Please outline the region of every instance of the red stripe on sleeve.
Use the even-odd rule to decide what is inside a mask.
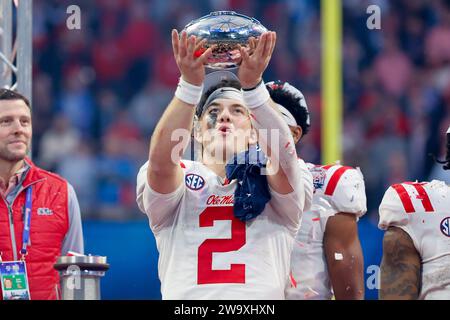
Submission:
[[[339,180],[344,173],[346,171],[353,168],[344,166],[335,171],[331,177],[328,183],[325,191],[325,195],[329,195],[329,196],[333,195],[334,192],[339,181]]]
[[[411,213],[415,212],[412,202],[408,193],[406,189],[403,185],[399,184],[392,185],[392,187],[395,191],[396,191],[399,196],[402,203],[406,212],[407,213]]]
[[[429,197],[427,193],[422,184],[418,183],[411,183],[411,185],[413,185],[417,191],[419,195],[418,199],[420,199],[424,208],[426,212],[433,212],[434,210]]]

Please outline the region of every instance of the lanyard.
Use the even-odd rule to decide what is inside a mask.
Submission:
[[[27,251],[27,246],[29,242],[30,236],[31,213],[32,207],[32,188],[31,186],[27,188],[26,193],[25,211],[24,224],[23,234],[22,241],[22,248],[20,252],[22,256],[22,260],[24,260],[28,252]]]

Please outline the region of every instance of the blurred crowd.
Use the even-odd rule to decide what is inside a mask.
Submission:
[[[276,48],[270,65],[264,77],[266,81],[277,79],[286,80],[301,89],[305,95],[312,115],[312,127],[298,151],[306,161],[320,163],[320,110],[327,107],[321,103],[320,63],[321,49],[319,0],[252,1],[240,0],[76,0],[81,10],[81,30],[68,30],[66,9],[74,1],[34,0],[33,17],[33,114],[34,120],[33,159],[38,165],[56,172],[69,180],[77,191],[84,219],[109,219],[122,220],[142,218],[135,203],[135,180],[138,169],[147,160],[149,139],[157,122],[173,95],[179,75],[171,50],[170,31],[174,28],[181,29],[192,20],[216,10],[233,10],[256,18],[278,34]],[[450,183],[449,174],[436,165],[429,153],[442,157],[444,149],[444,134],[450,122],[450,0],[343,0],[344,35],[343,40],[344,102],[343,146],[344,156],[341,163],[360,167],[365,177],[368,200],[369,218],[377,219],[377,209],[384,192],[390,184],[402,181],[440,179]],[[370,30],[366,24],[369,15],[366,10],[373,3],[381,8],[381,30]]]

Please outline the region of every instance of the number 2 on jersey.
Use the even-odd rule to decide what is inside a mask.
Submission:
[[[213,253],[237,251],[245,245],[246,241],[246,224],[235,217],[233,213],[233,206],[225,206],[221,207],[208,207],[200,214],[199,219],[200,227],[212,227],[216,220],[231,220],[231,239],[207,239],[198,247],[198,271],[197,284],[203,284],[234,283],[245,283],[245,264],[231,264],[230,270],[213,270],[212,265]]]

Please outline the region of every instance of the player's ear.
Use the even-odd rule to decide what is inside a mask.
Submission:
[[[295,144],[300,140],[303,134],[303,131],[301,127],[299,126],[295,126],[297,127],[290,127],[292,132]]]

